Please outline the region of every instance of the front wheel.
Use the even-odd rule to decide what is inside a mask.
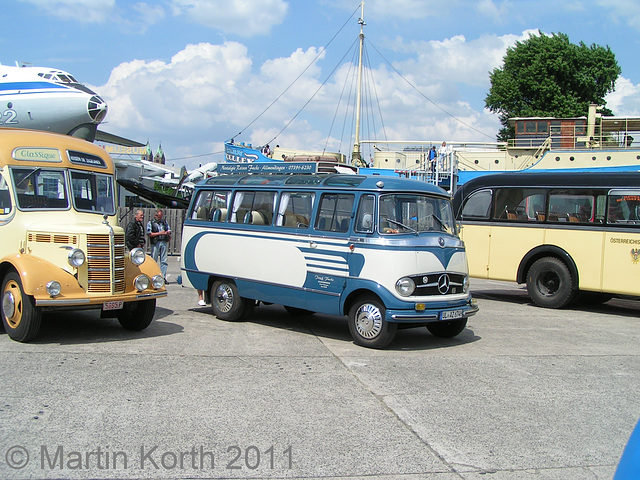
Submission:
[[[152,321],[155,313],[156,301],[155,299],[149,299],[135,302],[128,302],[124,303],[122,310],[117,313],[118,320],[122,327],[127,330],[136,331],[141,331],[148,327]]]
[[[392,323],[385,320],[385,308],[381,301],[375,297],[371,296],[366,296],[359,299],[351,306],[348,317],[349,329],[355,343],[362,346],[373,348],[385,348],[395,337],[397,329],[397,323]]]
[[[216,280],[211,287],[210,295],[212,307],[215,316],[221,320],[232,321],[237,321],[244,318],[246,308],[252,309],[252,305],[245,305],[248,301],[240,297],[237,286],[232,281],[226,280]],[[250,302],[256,303],[251,300]]]
[[[427,324],[426,327],[431,334],[437,337],[446,338],[451,338],[457,335],[462,332],[465,328],[467,324],[467,319],[461,319],[459,320],[455,320],[441,321],[433,323]]]
[[[575,298],[577,291],[572,286],[572,276],[566,264],[557,258],[553,257],[545,257],[538,260],[532,265],[527,274],[526,281],[528,293],[534,304],[541,307],[548,308],[562,308],[568,305]]]
[[[6,333],[14,340],[20,342],[26,342],[34,338],[39,331],[41,322],[41,309],[35,306],[35,302],[32,296],[25,294],[22,285],[20,277],[16,272],[10,272],[5,277],[2,283],[2,320]]]

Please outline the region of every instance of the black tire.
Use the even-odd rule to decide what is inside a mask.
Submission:
[[[40,328],[42,312],[40,308],[37,308],[33,297],[26,294],[23,289],[20,277],[16,272],[9,272],[2,281],[2,320],[5,330],[9,337],[18,342],[27,342],[35,337],[38,333]]]
[[[118,320],[122,327],[127,330],[136,331],[141,331],[148,327],[151,323],[155,313],[156,303],[156,299],[150,299],[134,302],[125,302],[122,310],[117,313]]]
[[[376,297],[372,296],[362,296],[350,307],[348,318],[349,329],[355,343],[362,346],[373,348],[383,348],[390,344],[395,337],[397,329],[397,323],[389,322],[385,321],[385,308],[381,301]]]
[[[211,287],[210,295],[211,303],[214,315],[221,320],[232,321],[237,321],[243,318],[247,304],[252,302],[244,299],[240,297],[237,287],[233,281],[227,280],[216,280]],[[247,308],[251,309],[251,305]]]
[[[295,316],[309,316],[314,314],[315,312],[308,310],[296,307],[286,306],[284,306],[285,309],[290,315]]]
[[[545,257],[536,261],[529,270],[526,278],[527,290],[532,301],[538,306],[546,308],[562,308],[570,304],[577,294],[577,290],[572,287],[573,280],[570,272],[566,264],[557,258],[553,257]]]
[[[467,319],[460,319],[458,320],[449,320],[436,322],[427,324],[426,327],[431,334],[437,337],[446,338],[451,338],[461,333],[466,327],[467,323]]]

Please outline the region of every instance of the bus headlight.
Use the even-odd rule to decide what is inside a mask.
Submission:
[[[403,277],[397,281],[395,286],[398,293],[402,296],[408,296],[412,295],[415,289],[415,283],[411,278],[407,277]]]
[[[73,267],[77,268],[84,264],[86,258],[84,252],[79,249],[75,248],[68,252],[68,263]]]
[[[143,275],[138,275],[134,280],[134,287],[139,291],[143,291],[149,288],[150,283],[150,279],[147,275],[141,274]]]
[[[165,284],[164,278],[160,275],[157,275],[152,278],[152,285],[154,289],[161,289]]]
[[[61,290],[61,286],[59,282],[55,281],[51,281],[46,284],[46,290],[49,295],[53,297],[57,296],[60,294]]]
[[[470,284],[468,275],[465,275],[463,282],[463,293],[468,293]]]
[[[138,266],[144,263],[146,256],[145,251],[140,248],[135,248],[131,250],[130,255],[131,262],[135,265]]]

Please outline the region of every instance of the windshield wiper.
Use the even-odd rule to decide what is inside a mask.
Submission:
[[[418,235],[418,231],[402,223],[391,219],[387,217],[382,217],[382,219],[399,226],[403,228],[413,232],[414,234]]]
[[[436,221],[440,226],[443,231],[447,232],[449,231],[449,227],[445,224],[443,220],[438,217],[438,216],[434,214],[430,214],[431,217],[436,220]]]

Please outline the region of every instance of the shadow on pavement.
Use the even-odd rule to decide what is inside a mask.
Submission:
[[[338,317],[320,314],[300,316],[294,316],[285,311],[283,307],[275,305],[261,305],[255,308],[255,313],[244,321],[275,328],[288,330],[321,338],[343,341],[353,344],[346,317]],[[425,326],[419,327],[399,328],[395,339],[385,350],[396,350],[400,351],[417,350],[427,350],[439,348],[447,348],[478,341],[481,337],[476,336],[468,327],[456,337],[448,339],[436,337],[429,333]],[[207,311],[207,307],[199,307],[196,311]]]
[[[99,343],[128,340],[132,339],[160,337],[183,332],[183,326],[162,319],[173,315],[173,310],[157,307],[153,322],[145,330],[139,331],[125,330],[115,318],[100,318],[100,312],[91,310],[79,311],[47,312],[43,314],[40,331],[37,337],[29,343],[36,344],[56,344],[65,345]],[[0,329],[4,334],[4,330],[0,325]]]

